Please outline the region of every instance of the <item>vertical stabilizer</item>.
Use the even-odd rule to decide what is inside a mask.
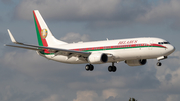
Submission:
[[[56,39],[52,34],[45,22],[38,10],[34,10],[33,12],[35,25],[37,36],[38,42],[40,47],[41,46],[47,46],[45,47],[50,46],[54,46],[62,44],[67,44],[67,43]]]

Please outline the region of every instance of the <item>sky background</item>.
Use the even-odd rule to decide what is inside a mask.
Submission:
[[[180,97],[180,47],[179,43],[180,31],[180,0],[0,0],[0,79],[0,100],[3,101],[128,101],[130,97],[134,97],[139,101],[179,101]],[[95,67],[94,72],[87,72],[84,68],[85,64],[74,65],[51,61],[37,55],[35,51],[13,48],[4,46],[5,43],[11,43],[11,42],[6,29],[10,29],[16,39],[22,42],[37,45],[37,41],[35,28],[32,11],[36,9],[39,10],[52,32],[56,38],[68,42],[106,40],[106,38],[111,39],[115,39],[141,37],[159,37],[167,40],[176,47],[176,51],[166,60],[163,60],[161,68],[156,66],[157,59],[148,60],[148,63],[144,66],[130,67],[123,62],[116,64],[117,70],[115,73],[109,73],[107,69],[110,63],[98,65],[94,65]]]

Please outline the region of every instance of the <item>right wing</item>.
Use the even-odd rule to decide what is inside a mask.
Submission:
[[[8,30],[8,31],[10,38],[13,43],[17,44],[19,45],[5,45],[7,46],[21,48],[33,50],[40,51],[44,51],[42,50],[46,49],[50,52],[55,54],[56,55],[72,56],[84,57],[84,58],[88,57],[91,53],[92,52],[87,52],[77,51],[65,49],[52,47],[47,47],[34,45],[26,44],[19,42],[17,42],[11,33],[9,29]]]

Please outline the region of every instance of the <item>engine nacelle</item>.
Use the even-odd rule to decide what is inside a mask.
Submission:
[[[102,53],[91,53],[91,54],[88,58],[88,62],[92,64],[97,64],[106,63],[108,60],[108,56],[106,54]]]
[[[148,62],[147,61],[146,59],[142,59],[138,60],[127,60],[124,62],[130,66],[137,66],[144,65]]]

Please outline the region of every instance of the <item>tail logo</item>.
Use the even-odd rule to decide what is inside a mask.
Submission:
[[[48,33],[47,29],[42,29],[41,32],[41,36],[44,40],[46,38]]]

